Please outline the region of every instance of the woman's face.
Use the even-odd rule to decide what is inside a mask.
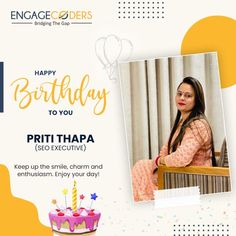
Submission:
[[[175,100],[177,108],[182,114],[190,112],[193,108],[195,104],[195,94],[193,89],[191,85],[184,83],[182,83],[178,89],[176,95]]]

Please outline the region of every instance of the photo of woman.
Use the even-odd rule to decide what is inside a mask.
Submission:
[[[158,165],[164,165],[177,167],[192,166],[216,166],[216,162],[214,154],[214,148],[212,131],[205,115],[205,102],[203,90],[201,84],[197,79],[190,77],[185,77],[177,88],[175,100],[177,109],[178,109],[173,128],[172,128],[168,142],[162,147],[159,155],[155,158],[154,162],[151,160],[139,160],[134,166],[132,170],[132,178],[134,201],[149,200],[153,199],[153,191],[158,189],[158,184],[155,180],[156,176],[155,174]]]
[[[201,194],[231,191],[226,144],[226,136],[224,127],[223,110],[221,98],[217,53],[203,53],[183,56],[172,57],[126,62],[119,65],[126,132],[129,153],[131,182],[134,201],[145,201],[154,199],[154,191],[158,190],[194,186],[199,186]],[[179,177],[168,170],[169,176],[163,174],[163,167],[172,168],[182,168]],[[198,167],[196,176],[191,176],[195,170],[191,169],[190,173],[187,173],[186,167]]]

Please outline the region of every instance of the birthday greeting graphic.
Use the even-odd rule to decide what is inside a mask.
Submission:
[[[11,0],[0,4],[0,26],[1,30],[0,45],[0,218],[1,236],[71,236],[75,235],[88,236],[151,236],[234,236],[236,232],[235,174],[236,164],[233,160],[236,155],[236,130],[234,102],[236,98],[235,66],[236,4],[234,0],[216,1],[152,0],[140,1],[136,0],[64,1],[57,6],[52,2],[45,0],[39,2]],[[205,145],[196,155],[200,160],[207,147],[206,163],[210,165],[215,158],[217,166],[200,166],[169,167],[165,157],[189,142],[184,140],[185,134],[195,143],[190,148],[199,148],[199,141]],[[190,111],[196,102],[200,104],[212,132],[207,132],[211,137],[211,142],[205,142],[204,132],[198,133],[198,125],[190,131],[184,115],[186,106]],[[202,84],[192,91],[192,85],[178,87],[185,77],[193,77]],[[175,141],[173,146],[164,146],[170,138]],[[134,201],[134,189],[142,201]],[[187,152],[177,155],[180,163]],[[190,187],[200,190],[194,195]],[[195,203],[182,199],[197,199]],[[161,206],[155,208],[155,200]],[[200,195],[201,191],[212,194]],[[182,100],[176,104],[176,97]],[[175,123],[176,111],[179,116]],[[142,166],[134,165],[143,162]]]
[[[106,37],[102,37],[96,40],[95,47],[95,49],[96,55],[106,72],[110,80],[117,80],[118,78],[117,66],[119,60],[128,60],[131,56],[133,50],[133,46],[131,42],[129,40],[125,39],[120,39],[118,36],[114,35],[110,35]]]
[[[95,232],[97,229],[101,214],[100,212],[92,208],[93,202],[96,201],[97,197],[96,193],[91,194],[91,202],[89,208],[82,207],[82,201],[84,201],[85,197],[82,193],[78,196],[77,189],[77,184],[74,180],[74,185],[72,191],[72,205],[68,207],[67,200],[68,189],[63,189],[62,192],[65,198],[65,205],[59,206],[55,198],[52,200],[52,204],[57,207],[50,211],[49,216],[51,227],[54,232],[54,235],[66,235],[70,234],[75,235],[90,235],[95,235]],[[77,199],[79,196],[79,206],[77,203]]]
[[[70,75],[64,75],[61,79],[53,78],[45,82],[45,77],[43,77],[43,83],[37,84],[34,88],[30,83],[31,79],[25,77],[21,77],[13,81],[11,85],[13,88],[13,98],[17,105],[21,109],[26,109],[32,105],[36,101],[40,101],[44,103],[50,103],[56,105],[60,103],[64,100],[71,106],[79,104],[82,107],[87,105],[87,103],[92,102],[92,110],[95,115],[100,115],[104,113],[106,109],[107,103],[107,97],[109,93],[105,88],[99,89],[91,88],[90,83],[90,75],[88,74],[83,75],[81,80],[74,89],[71,85],[71,81],[72,79]],[[49,70],[44,70],[38,71],[34,71],[34,78],[41,76],[55,76],[57,71]],[[56,115],[57,112],[49,111],[49,115]]]

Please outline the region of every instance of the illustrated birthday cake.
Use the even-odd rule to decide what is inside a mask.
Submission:
[[[56,200],[52,200],[52,203],[57,207],[49,212],[49,216],[51,227],[55,236],[65,236],[69,234],[76,235],[83,235],[90,236],[95,235],[95,231],[97,230],[98,224],[101,214],[100,212],[95,210],[91,208],[93,202],[97,197],[96,193],[91,194],[91,203],[89,208],[80,207],[82,202],[85,196],[80,194],[80,206],[77,208],[77,195],[76,182],[74,182],[74,186],[72,190],[72,207],[67,207],[66,196],[68,192],[66,188],[62,191],[65,196],[65,207],[58,207]]]

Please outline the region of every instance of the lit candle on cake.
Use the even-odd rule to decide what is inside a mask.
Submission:
[[[95,201],[98,196],[97,197],[96,193],[92,194],[91,195],[91,200],[90,209],[91,211],[93,201]]]
[[[57,200],[56,199],[52,199],[52,202],[51,203],[55,205],[56,205],[57,209],[60,210],[60,208],[57,203]]]
[[[77,194],[76,181],[74,181],[74,186],[72,190],[72,211],[75,212],[77,211]]]
[[[81,206],[81,204],[83,200],[85,197],[83,194],[81,195],[80,196],[80,200],[79,209]]]
[[[65,198],[65,208],[67,208],[67,200],[66,196],[68,193],[68,189],[63,189],[62,192]]]

